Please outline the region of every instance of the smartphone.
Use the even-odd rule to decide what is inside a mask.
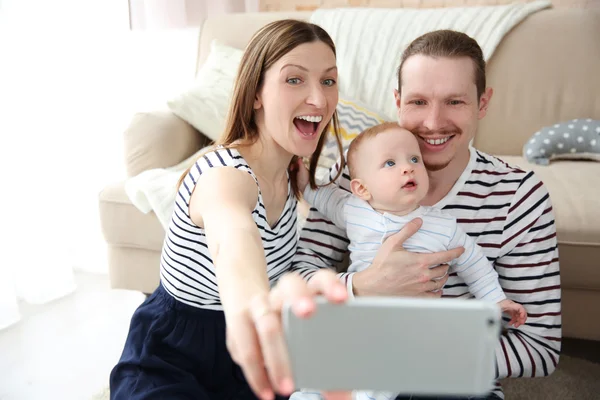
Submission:
[[[350,300],[344,304],[332,304],[318,296],[316,312],[309,318],[302,319],[295,316],[287,304],[283,309],[283,324],[291,360],[294,381],[297,388],[320,390],[382,390],[401,394],[463,396],[484,396],[492,389],[495,376],[495,352],[501,329],[501,311],[496,304],[476,300],[363,297]]]

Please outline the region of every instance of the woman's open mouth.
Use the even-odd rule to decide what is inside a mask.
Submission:
[[[310,138],[314,137],[319,130],[319,126],[322,121],[323,117],[320,115],[307,115],[295,117],[293,121],[294,125],[301,135],[306,138]]]

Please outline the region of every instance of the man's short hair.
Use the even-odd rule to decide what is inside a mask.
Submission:
[[[486,78],[485,69],[486,65],[482,51],[477,41],[464,33],[450,30],[439,30],[427,33],[417,38],[406,48],[401,57],[400,64],[397,71],[398,83],[398,92],[401,92],[402,74],[402,69],[405,62],[409,57],[416,55],[422,55],[432,57],[444,57],[453,58],[466,57],[470,58],[473,62],[475,73],[475,82],[477,89],[477,98],[480,99],[486,88]]]
[[[356,176],[356,166],[355,168],[357,153],[362,143],[368,139],[376,137],[379,134],[391,129],[400,127],[397,122],[384,122],[382,123],[368,128],[363,131],[353,139],[349,146],[347,154],[347,160],[349,169],[350,179],[354,179]]]

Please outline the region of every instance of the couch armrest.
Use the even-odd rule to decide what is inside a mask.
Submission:
[[[128,177],[134,176],[146,170],[156,168],[165,168],[175,165],[189,157],[203,147],[209,144],[210,140],[186,122],[169,111],[153,111],[144,113],[139,113],[134,116],[129,126],[124,133],[124,145],[126,169]]]

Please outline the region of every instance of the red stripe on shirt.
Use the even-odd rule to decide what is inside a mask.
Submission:
[[[538,220],[534,221],[528,225],[524,227],[516,233],[509,238],[504,241],[501,245],[501,246],[505,246],[506,244],[510,242],[515,238],[522,234],[524,232],[529,230],[537,221]]]
[[[513,172],[502,172],[486,170],[479,170],[473,169],[472,172],[474,174],[478,174],[497,175],[507,175]]]
[[[459,192],[458,195],[460,195],[477,198],[486,198],[492,196],[493,196],[513,195],[517,192],[513,191],[501,191],[497,192],[493,192],[486,194],[478,194],[470,192]]]
[[[528,317],[535,318],[537,318],[547,316],[560,316],[561,314],[561,312],[549,312],[545,313],[539,313],[535,314],[531,313],[528,313]]]
[[[534,243],[542,242],[553,238],[556,237],[556,233],[555,232],[545,237],[539,238],[534,239],[528,242],[518,244],[516,247],[520,247],[528,245]]]
[[[339,249],[332,245],[326,244],[323,243],[312,239],[308,239],[304,237],[302,238],[300,238],[299,241],[310,243],[316,245],[320,247],[328,248],[337,251],[335,252],[339,252],[344,253],[345,251],[341,249]]]
[[[515,209],[533,194],[538,188],[542,186],[542,182],[540,181],[525,195],[513,206],[509,209],[509,213],[513,211]]]
[[[541,287],[539,288],[523,290],[515,289],[505,289],[503,290],[507,293],[516,293],[514,294],[521,293],[534,293],[548,291],[558,289],[560,288],[560,285],[555,285],[553,286]]]
[[[526,268],[533,267],[546,266],[559,261],[559,259],[558,258],[554,258],[550,261],[536,263],[518,264],[513,265],[497,262],[496,261],[495,265],[498,266],[506,268]]]

